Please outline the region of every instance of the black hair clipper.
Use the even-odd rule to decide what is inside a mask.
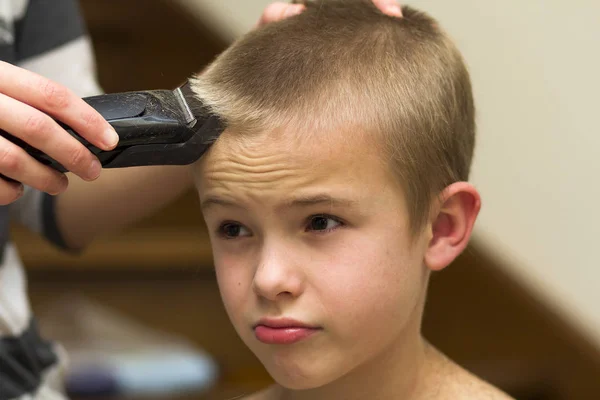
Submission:
[[[198,160],[223,131],[224,127],[218,117],[210,113],[194,95],[188,83],[174,90],[156,90],[107,94],[89,97],[83,99],[95,109],[114,127],[120,139],[115,149],[108,151],[102,150],[91,144],[63,123],[58,122],[62,127],[97,156],[104,168],[119,168],[139,166],[166,165],[188,165]],[[68,172],[60,163],[20,139],[0,130],[0,135],[20,146],[38,161],[61,172]]]

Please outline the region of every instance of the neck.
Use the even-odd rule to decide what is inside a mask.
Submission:
[[[412,338],[387,348],[368,362],[337,380],[321,387],[308,390],[291,390],[278,386],[273,387],[269,398],[280,400],[327,400],[337,398],[351,400],[359,399],[386,400],[391,398],[404,399],[414,399],[426,376],[425,369],[429,352],[427,348],[427,344],[421,336],[417,334]]]

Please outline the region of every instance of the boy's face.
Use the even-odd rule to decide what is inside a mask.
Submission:
[[[276,381],[287,388],[304,389],[324,385],[350,372],[412,345],[418,334],[421,309],[427,278],[423,258],[429,242],[425,235],[412,241],[404,196],[391,172],[380,161],[372,144],[349,133],[323,134],[320,142],[300,143],[283,132],[262,134],[241,140],[232,132],[225,132],[200,162],[197,184],[205,218],[210,233],[218,281],[226,310],[239,335],[265,366]]]

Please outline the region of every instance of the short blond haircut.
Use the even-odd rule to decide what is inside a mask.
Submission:
[[[412,231],[417,233],[427,221],[433,199],[451,183],[468,179],[475,142],[475,111],[469,74],[460,53],[436,21],[424,13],[404,6],[402,19],[384,15],[368,0],[320,0],[303,2],[308,8],[300,15],[254,30],[236,42],[216,59],[204,72],[192,80],[193,89],[205,104],[223,119],[228,128],[237,132],[255,132],[293,126],[299,134],[312,139],[316,133],[342,127],[373,136],[382,156],[397,175],[407,198]]]

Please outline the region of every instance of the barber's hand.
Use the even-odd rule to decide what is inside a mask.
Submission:
[[[85,180],[95,180],[101,172],[101,166],[97,158],[79,142],[57,124],[49,115],[71,127],[89,142],[102,149],[109,150],[115,147],[118,141],[118,136],[114,130],[99,113],[67,88],[24,69],[0,61],[0,128],[45,153],[63,165],[67,169]],[[37,189],[54,195],[62,192],[68,187],[68,180],[65,175],[37,161],[18,146],[0,136],[0,174]],[[5,205],[13,202],[22,195],[23,185],[0,178],[0,205]]]
[[[274,2],[265,8],[257,25],[260,26],[271,22],[275,22],[301,13],[305,8],[305,6],[301,4],[293,4],[282,2]],[[375,5],[384,13],[390,16],[398,17],[402,17],[401,7],[396,0],[372,0]]]

